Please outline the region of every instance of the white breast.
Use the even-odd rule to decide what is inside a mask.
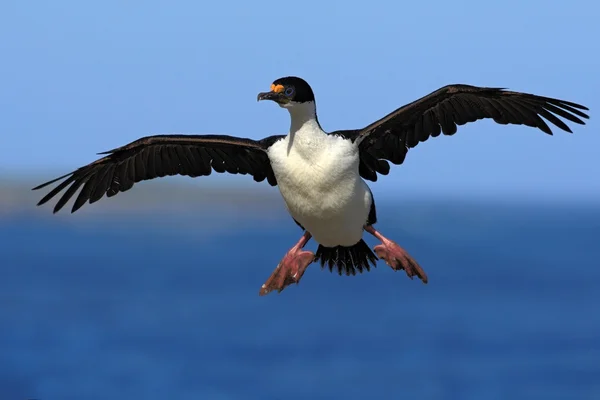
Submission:
[[[328,247],[354,245],[362,238],[363,230],[369,212],[372,199],[367,186],[358,174],[359,155],[357,146],[349,141],[337,136],[329,135],[323,132],[316,122],[306,124],[298,131],[273,145],[268,152],[281,194],[291,215],[311,234],[318,243]]]

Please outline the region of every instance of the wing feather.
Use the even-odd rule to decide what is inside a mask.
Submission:
[[[375,181],[378,173],[384,175],[389,174],[389,162],[397,165],[403,163],[409,148],[415,147],[419,143],[440,135],[454,135],[460,126],[483,119],[491,119],[499,124],[524,125],[539,129],[546,134],[553,135],[552,130],[547,122],[566,132],[573,132],[561,118],[577,124],[584,125],[583,119],[590,119],[585,112],[589,108],[573,102],[526,93],[510,91],[503,88],[480,87],[468,85],[458,84],[443,87],[421,98],[398,109],[360,130],[333,132],[359,142],[361,157],[359,172],[364,179]]]
[[[267,148],[284,136],[273,136],[259,141],[222,135],[157,135],[142,138],[121,147],[100,153],[103,157],[70,173],[39,185],[32,190],[38,190],[64,179],[38,202],[38,206],[44,204],[64,191],[55,204],[53,212],[59,212],[81,187],[70,212],[75,212],[87,203],[93,204],[104,196],[112,197],[119,193],[131,189],[136,182],[175,175],[181,175],[193,177],[210,175],[213,170],[218,173],[249,174],[258,182],[265,180],[274,187],[277,183],[266,152]]]

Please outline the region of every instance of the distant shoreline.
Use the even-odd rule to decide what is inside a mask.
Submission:
[[[282,200],[276,188],[265,183],[243,182],[236,187],[230,182],[225,185],[205,180],[202,184],[177,181],[171,182],[156,180],[137,184],[135,188],[109,199],[104,197],[92,205],[86,204],[77,212],[77,216],[126,215],[140,215],[158,213],[169,215],[197,213],[198,214],[228,213],[232,216],[245,217],[259,215],[263,218],[279,218],[288,217]],[[565,200],[545,197],[541,194],[535,197],[496,197],[490,194],[466,193],[464,195],[438,194],[410,191],[403,195],[393,195],[380,191],[373,184],[373,188],[378,206],[385,205],[404,213],[416,206],[444,207],[485,204],[489,206],[501,207],[514,205],[538,207],[557,207],[569,209],[586,208],[600,208],[600,200],[591,197]],[[56,215],[52,214],[52,209],[55,203],[54,199],[39,208],[37,203],[51,188],[34,191],[30,189],[43,180],[28,178],[21,181],[0,179],[0,218],[19,215],[42,217],[47,216],[69,216],[73,199]]]

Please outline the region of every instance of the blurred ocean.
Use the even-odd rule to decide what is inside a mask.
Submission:
[[[218,230],[219,213],[157,217],[137,215],[119,221],[114,217],[40,217],[26,214],[6,215],[0,220],[0,400],[237,399],[600,399],[600,207],[573,205],[466,204],[458,202],[416,202],[408,204],[399,201],[378,202],[381,232],[401,243],[422,265],[431,279],[427,286],[394,272],[380,260],[376,269],[355,277],[337,276],[313,263],[299,285],[261,298],[257,292],[289,247],[297,241],[300,231],[290,218],[230,220]]]

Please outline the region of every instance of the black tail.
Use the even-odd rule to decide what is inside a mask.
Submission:
[[[339,246],[335,247],[325,247],[319,244],[314,261],[320,260],[323,269],[327,263],[331,272],[336,265],[340,275],[345,271],[346,275],[356,275],[356,270],[362,273],[364,268],[370,272],[370,265],[376,266],[377,257],[368,246],[365,241],[361,239],[358,243],[350,247]]]

